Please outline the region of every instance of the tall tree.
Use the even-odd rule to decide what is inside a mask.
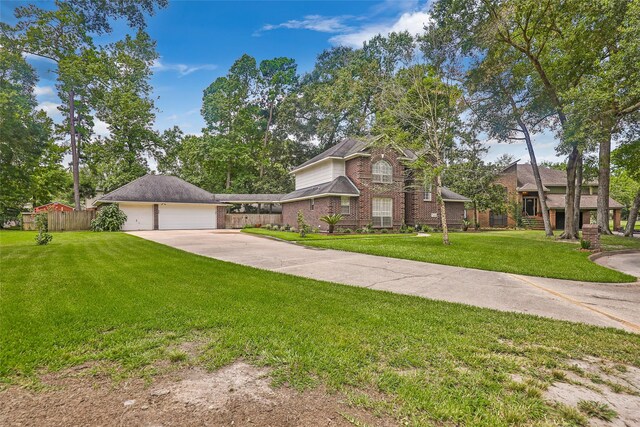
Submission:
[[[638,214],[640,210],[640,139],[633,139],[627,141],[614,150],[612,154],[614,165],[618,168],[635,184],[636,190],[628,215],[627,224],[624,234],[625,237],[633,237],[636,222],[638,218]]]
[[[56,0],[52,9],[46,9],[31,5],[16,8],[15,14],[18,21],[14,28],[2,23],[2,32],[18,42],[12,45],[22,52],[39,56],[53,61],[57,64],[58,88],[63,103],[67,129],[70,141],[74,187],[74,201],[76,209],[80,209],[80,154],[78,138],[83,130],[76,126],[84,120],[78,114],[88,115],[91,109],[86,103],[86,84],[93,78],[88,74],[87,61],[93,56],[92,52],[95,48],[94,38],[111,32],[111,21],[125,18],[131,26],[143,29],[145,24],[144,14],[154,14],[156,6],[165,7],[168,0],[124,0],[117,2],[111,2],[104,0],[74,0],[67,2]]]
[[[52,181],[46,178],[47,169],[53,175],[62,173],[52,135],[53,124],[43,111],[35,109],[37,104],[33,91],[37,80],[35,71],[16,50],[10,48],[11,40],[3,37],[0,43],[3,47],[0,51],[0,180],[2,187],[0,194],[0,226],[7,218],[15,218],[27,202],[47,202],[51,194],[43,189],[49,189]],[[33,191],[36,184],[44,190]]]
[[[436,197],[439,209],[441,226],[443,233],[443,244],[449,244],[446,208],[442,195],[442,177],[454,152],[455,140],[460,135],[461,125],[460,117],[463,107],[461,91],[444,77],[442,73],[436,68],[418,64],[399,71],[396,77],[386,85],[384,95],[386,109],[381,113],[379,121],[380,130],[386,140],[412,149],[417,155],[417,159],[410,164],[418,177],[426,183],[435,183]]]
[[[459,149],[459,153],[456,157],[455,162],[448,167],[443,176],[444,184],[450,189],[471,199],[473,208],[473,224],[476,229],[479,227],[478,212],[490,209],[495,212],[505,211],[507,196],[504,186],[495,183],[496,178],[501,170],[504,169],[503,165],[485,163],[483,157],[488,153],[488,148],[475,138],[470,137],[462,140]]]
[[[579,148],[575,139],[567,138],[572,118],[568,113],[567,93],[579,85],[606,53],[606,48],[615,37],[617,17],[610,14],[601,15],[598,2],[584,2],[579,0],[557,1],[516,0],[507,2],[492,0],[470,3],[453,0],[442,0],[434,4],[433,17],[440,27],[449,29],[451,40],[456,40],[458,47],[466,54],[481,58],[494,49],[508,49],[528,64],[527,73],[530,78],[538,80],[544,89],[540,94],[551,107],[558,122],[562,142],[568,145],[567,186],[565,201],[565,229],[562,238],[577,238],[574,225],[576,206],[576,171],[579,161]]]

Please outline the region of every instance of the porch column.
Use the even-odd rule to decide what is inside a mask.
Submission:
[[[556,210],[554,209],[549,209],[549,215],[551,230],[556,229]]]
[[[620,209],[616,209],[614,210],[613,211],[613,228],[614,230],[618,230],[620,228],[621,220],[621,211]]]

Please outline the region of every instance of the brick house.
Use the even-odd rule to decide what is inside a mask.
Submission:
[[[383,148],[372,145],[370,140],[348,138],[292,170],[291,174],[295,176],[295,190],[279,199],[282,209],[282,223],[296,226],[298,210],[303,212],[306,222],[315,227],[326,229],[327,225],[320,221],[322,215],[341,213],[343,218],[338,227],[353,228],[362,228],[370,224],[375,228],[398,228],[405,224],[412,226],[416,224],[438,226],[440,222],[435,195],[430,191],[432,186],[427,186],[413,178],[408,163],[417,158],[412,151],[389,147]],[[453,227],[460,226],[465,216],[464,204],[468,199],[443,187],[443,196],[446,204],[448,225]]]
[[[509,199],[517,201],[522,208],[523,219],[533,228],[538,229],[543,227],[540,199],[534,177],[531,164],[520,164],[516,161],[505,168],[495,182],[505,187]],[[564,221],[565,198],[567,177],[565,171],[539,166],[539,170],[544,190],[544,195],[549,211],[552,229],[564,229]],[[584,224],[589,224],[591,216],[597,209],[597,197],[598,185],[597,181],[583,183],[580,204],[580,228]],[[478,212],[478,220],[481,227],[512,227],[516,225],[514,219],[503,214],[495,214],[490,210],[483,212]],[[610,198],[609,203],[610,209],[613,213],[614,229],[619,228],[620,224],[622,204]]]

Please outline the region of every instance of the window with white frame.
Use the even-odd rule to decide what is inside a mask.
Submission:
[[[373,198],[372,205],[372,225],[375,227],[392,227],[392,208],[393,202],[391,198]]]
[[[341,199],[341,214],[345,215],[349,215],[350,213],[350,198],[345,196],[342,196]]]
[[[431,183],[425,186],[424,198],[424,201],[432,201],[432,185]]]
[[[393,173],[391,164],[384,160],[379,160],[373,164],[372,171],[372,178],[373,182],[382,183],[392,183],[392,173]]]

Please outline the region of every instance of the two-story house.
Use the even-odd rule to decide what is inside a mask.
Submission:
[[[348,138],[292,170],[295,180],[295,190],[287,194],[212,194],[176,177],[155,175],[143,176],[101,197],[95,204],[118,203],[127,216],[124,230],[239,228],[247,224],[268,223],[297,227],[297,215],[301,210],[307,224],[326,230],[327,225],[319,220],[324,215],[340,213],[343,217],[339,227],[356,229],[368,226],[383,229],[400,228],[402,224],[440,226],[440,214],[432,187],[416,180],[408,166],[416,157],[413,151],[379,147],[370,140]],[[443,187],[442,192],[447,212],[448,226],[460,226],[465,215],[464,203],[469,200]],[[228,211],[232,205],[245,207],[235,214]],[[249,213],[257,210],[257,215]]]
[[[375,228],[400,228],[403,224],[412,225],[418,224],[436,226],[440,224],[439,212],[432,186],[416,181],[408,164],[417,157],[411,150],[390,147],[382,148],[372,144],[371,140],[348,138],[292,170],[295,180],[295,190],[280,199],[284,224],[296,225],[297,212],[302,211],[307,222],[314,226],[327,227],[319,220],[323,215],[341,213],[343,217],[339,227],[361,228],[370,224]],[[468,199],[443,187],[443,197],[446,204],[448,226],[460,226],[465,215],[464,204]]]
[[[531,164],[520,164],[516,161],[505,168],[495,182],[505,187],[509,200],[516,200],[521,206],[523,219],[533,228],[543,228],[540,198],[535,181]],[[549,211],[552,229],[564,229],[565,199],[567,176],[565,171],[539,166],[539,170],[544,190],[544,195]],[[580,204],[581,213],[579,226],[590,223],[591,215],[597,210],[597,198],[598,184],[596,180],[583,183]],[[490,210],[483,212],[479,212],[478,219],[481,227],[512,227],[516,225],[514,218],[501,214],[496,214]],[[609,205],[612,215],[615,229],[619,228],[620,224],[622,204],[610,198]]]

